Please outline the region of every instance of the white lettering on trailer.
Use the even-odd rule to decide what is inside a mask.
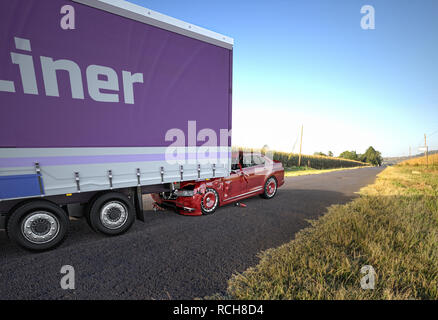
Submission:
[[[41,56],[40,59],[43,73],[43,77],[46,95],[49,96],[59,97],[59,93],[57,76],[56,72],[60,70],[67,71],[69,75],[71,90],[72,98],[77,99],[84,99],[83,85],[82,82],[81,71],[78,65],[74,62],[70,60],[65,60],[63,59],[54,61],[52,58],[48,57]]]
[[[117,73],[112,69],[108,67],[95,65],[89,65],[86,70],[86,74],[88,85],[88,89],[89,93],[93,100],[103,102],[119,102],[118,94],[110,93],[104,93],[100,92],[100,89],[104,89],[114,91],[118,91],[119,87]],[[98,80],[99,75],[105,76],[106,80]]]
[[[41,56],[40,59],[45,91],[46,96],[59,97],[59,93],[57,71],[66,71],[69,76],[72,99],[84,99],[84,93],[81,68],[77,63],[71,60],[64,59],[54,60],[51,57]],[[86,73],[88,92],[92,99],[99,102],[119,102],[119,79],[116,71],[109,67],[97,65],[91,65],[86,68]],[[39,95],[34,63],[32,55],[20,53],[11,52],[11,59],[12,63],[18,65],[22,84],[24,94]],[[125,104],[134,104],[134,83],[143,83],[143,73],[132,73],[128,71],[122,70],[122,78],[124,101]],[[30,40],[14,37],[16,50],[31,52],[31,45]],[[5,80],[0,80],[0,91],[5,92],[16,93],[14,81]],[[113,93],[101,92],[100,89],[114,91]],[[104,80],[98,76],[104,76]]]
[[[11,59],[13,64],[18,64],[22,82],[23,89],[24,93],[38,95],[38,91],[33,60],[32,56],[11,52]],[[31,51],[30,40],[14,37],[16,49],[24,51]]]
[[[15,86],[13,81],[1,80],[0,81],[0,91],[6,92],[10,92],[14,93],[15,91]]]
[[[135,83],[143,83],[143,75],[144,74],[140,73],[131,74],[131,72],[127,71],[122,71],[124,90],[124,95],[125,103],[128,104],[134,104],[133,85]]]

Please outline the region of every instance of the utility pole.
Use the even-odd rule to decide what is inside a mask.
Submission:
[[[299,158],[298,163],[298,167],[302,166],[301,165],[301,161],[302,147],[303,130],[303,124],[301,127],[301,132],[300,145]]]
[[[424,141],[426,160],[426,165],[428,168],[428,149],[426,137],[426,134],[424,134]]]
[[[411,159],[411,146],[409,146],[409,159]]]

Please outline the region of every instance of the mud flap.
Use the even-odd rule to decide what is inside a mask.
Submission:
[[[2,215],[0,215],[0,230],[2,230],[6,229],[6,216]]]
[[[134,197],[135,206],[137,219],[143,222],[145,221],[144,214],[142,196],[141,187],[139,186],[137,186],[135,190]]]

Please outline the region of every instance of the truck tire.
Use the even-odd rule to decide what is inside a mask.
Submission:
[[[14,209],[8,219],[7,226],[7,233],[9,238],[25,249],[32,251],[43,251],[52,249],[61,244],[65,238],[68,230],[69,221],[67,213],[61,208],[55,204],[44,200],[35,200],[23,204]]]
[[[219,196],[216,190],[212,188],[207,188],[201,200],[201,210],[203,215],[206,215],[211,214],[215,212],[219,204]]]
[[[264,186],[264,190],[263,194],[261,194],[262,197],[266,199],[271,199],[276,195],[278,187],[276,178],[272,176],[273,177],[268,178]]]
[[[127,231],[132,225],[135,219],[136,215],[135,209],[132,203],[125,194],[114,192],[110,192],[102,195],[93,200],[87,213],[87,219],[90,225],[95,231],[100,232],[106,235],[118,235]]]

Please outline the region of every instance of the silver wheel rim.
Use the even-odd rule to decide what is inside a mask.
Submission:
[[[128,210],[126,206],[122,202],[116,201],[112,201],[105,204],[102,208],[100,212],[100,219],[102,223],[106,228],[114,230],[119,228],[123,226],[126,222],[128,218]]]
[[[268,190],[267,191],[267,196],[270,198],[274,196],[276,192],[277,186],[277,185],[276,181],[272,178],[268,180],[267,185]],[[274,185],[272,189],[273,190],[269,189],[271,184],[271,183]]]
[[[206,193],[206,194],[211,193],[215,196],[214,203],[211,207],[205,207],[204,203],[204,199],[207,202],[207,206],[212,200],[208,197],[204,197],[201,204],[204,211],[208,213],[214,211],[217,205],[218,200],[218,196],[216,192],[213,190],[208,190]]]
[[[22,235],[30,242],[36,244],[42,244],[47,243],[53,240],[58,234],[60,229],[60,225],[59,221],[57,217],[51,213],[46,211],[37,211],[30,214],[23,220],[22,227]]]

